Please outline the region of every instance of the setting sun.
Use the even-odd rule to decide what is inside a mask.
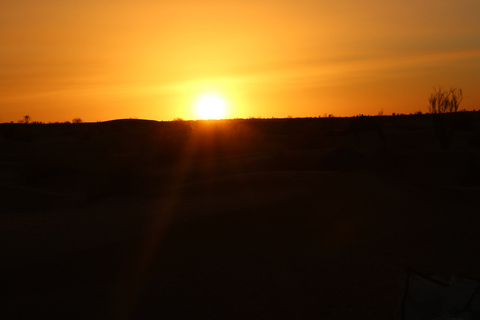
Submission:
[[[198,98],[195,103],[195,107],[197,116],[202,119],[219,119],[224,118],[227,108],[227,104],[225,100],[218,95],[212,94],[204,95]]]

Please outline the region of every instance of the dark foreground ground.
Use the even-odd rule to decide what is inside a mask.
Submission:
[[[324,138],[328,129],[345,127],[352,119],[235,120],[220,122],[183,122],[161,123],[137,120],[126,120],[91,124],[1,125],[0,148],[0,319],[298,319],[392,319],[400,300],[399,277],[407,267],[423,273],[436,273],[448,279],[452,274],[480,279],[480,203],[479,118],[474,112],[446,122],[448,148],[443,148],[435,123],[427,116],[377,118],[384,128],[385,145],[372,133],[362,133],[358,140],[351,136]]]

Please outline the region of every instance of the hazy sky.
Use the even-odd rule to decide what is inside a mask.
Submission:
[[[176,1],[144,0],[131,1],[93,0],[71,1],[57,0],[2,0],[0,7],[0,122],[20,120],[26,114],[36,121],[64,121],[79,117],[88,122],[131,117],[162,120],[177,118],[194,119],[193,102],[199,94],[218,93],[230,102],[226,117],[302,117],[332,114],[339,116],[363,114],[427,112],[428,98],[434,86],[462,87],[465,97],[460,108],[480,110],[480,0],[332,0],[248,0],[236,1],[218,0]]]

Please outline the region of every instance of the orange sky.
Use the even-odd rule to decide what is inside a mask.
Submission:
[[[153,0],[87,0],[77,1],[43,0],[3,0],[0,15],[0,122],[17,121],[27,114],[35,121],[66,121],[78,116],[85,121],[100,121],[121,118],[135,118],[169,120],[176,118],[195,119],[193,101],[203,93],[218,93],[227,98],[230,106],[226,117],[305,117],[332,114],[339,116],[362,114],[427,112],[428,97],[436,85],[462,87],[465,97],[460,109],[480,109],[480,3],[476,0],[339,0],[333,1],[311,0],[266,0],[262,1],[192,0],[161,1]]]

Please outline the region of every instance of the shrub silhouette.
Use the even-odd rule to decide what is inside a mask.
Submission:
[[[29,124],[31,119],[32,118],[28,115],[25,115],[22,120],[19,120],[18,123],[25,124]]]

